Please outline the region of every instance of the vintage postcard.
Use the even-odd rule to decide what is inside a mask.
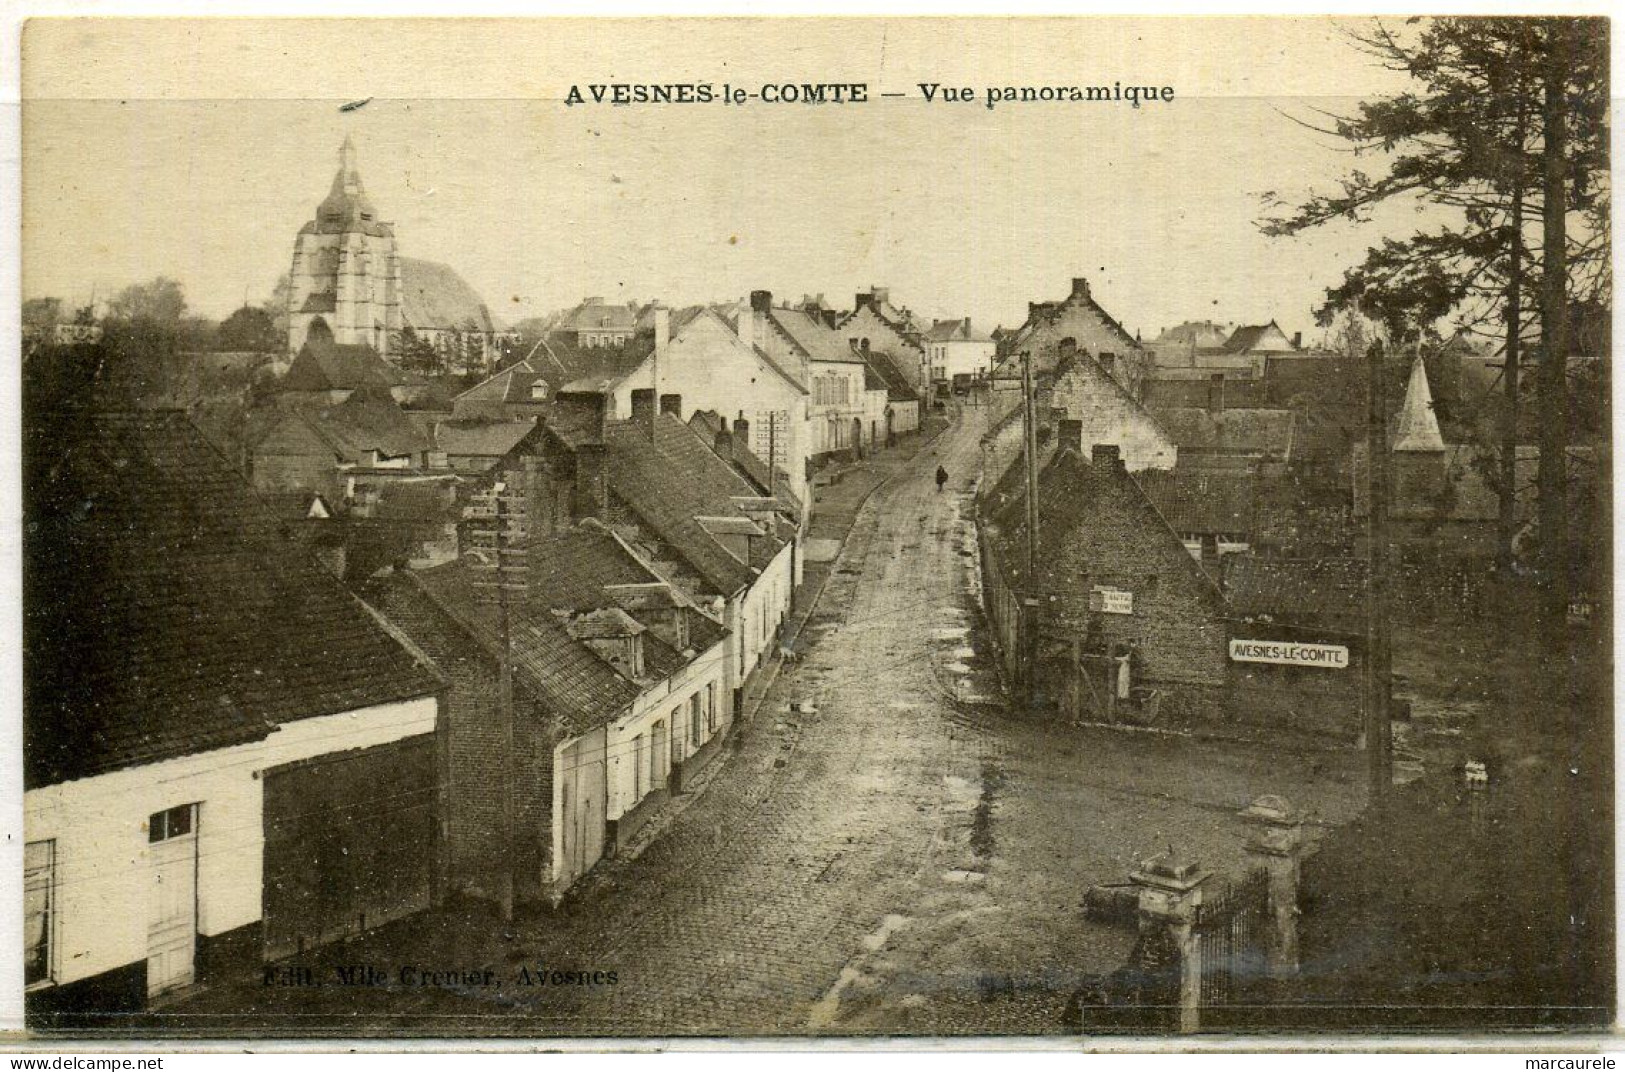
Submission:
[[[1555,1031],[1576,1044],[1614,1024],[1609,31],[1604,18],[34,19],[22,36],[23,806],[19,980],[33,1039],[1040,1037],[1061,1040]]]

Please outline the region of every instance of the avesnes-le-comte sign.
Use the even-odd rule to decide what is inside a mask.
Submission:
[[[1311,644],[1286,641],[1231,639],[1228,647],[1232,661],[1304,666],[1333,669],[1343,669],[1348,667],[1349,650],[1343,646]]]

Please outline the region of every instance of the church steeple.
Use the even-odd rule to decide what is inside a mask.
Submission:
[[[1403,404],[1396,424],[1391,450],[1395,452],[1444,453],[1445,447],[1434,410],[1424,362],[1419,354],[1413,364]]]
[[[318,209],[317,227],[322,231],[358,229],[374,233],[379,226],[374,209],[364,189],[356,162],[356,152],[353,139],[347,134],[339,153],[339,167],[334,177],[329,193]]]

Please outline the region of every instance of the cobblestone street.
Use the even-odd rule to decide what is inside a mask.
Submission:
[[[1353,815],[1363,798],[1358,755],[1273,753],[1192,739],[1056,727],[1024,721],[1005,711],[977,623],[970,480],[978,468],[979,410],[912,458],[874,461],[866,484],[852,476],[824,494],[851,509],[872,488],[796,646],[804,658],[780,672],[733,754],[644,853],[603,866],[555,913],[532,909],[507,926],[484,909],[455,905],[308,958],[311,965],[370,964],[391,978],[374,987],[266,987],[256,978],[155,1015],[163,1029],[224,1033],[268,1024],[304,1034],[625,1036],[923,1033],[1066,1033],[1064,1011],[1081,975],[1120,965],[1132,935],[1085,921],[1080,904],[1090,884],[1123,882],[1137,860],[1174,846],[1219,872],[1237,870],[1244,833],[1235,813],[1261,792],[1287,794],[1310,815],[1310,836]],[[494,986],[400,986],[397,972],[404,967],[493,971]],[[615,972],[613,985],[524,985],[521,969]],[[940,494],[931,478],[939,462],[952,476]]]

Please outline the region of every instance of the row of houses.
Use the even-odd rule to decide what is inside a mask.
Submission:
[[[457,896],[557,903],[598,861],[619,851],[671,797],[722,756],[752,684],[770,669],[803,572],[802,546],[811,500],[800,456],[812,445],[867,452],[915,429],[919,405],[902,371],[762,295],[731,322],[716,309],[654,310],[649,348],[635,361],[602,344],[605,375],[564,377],[514,364],[441,409],[422,408],[413,378],[363,343],[305,342],[273,403],[251,413],[244,458],[221,455],[179,411],[110,412],[71,400],[29,407],[25,746],[26,956],[29,1014],[43,1021],[147,1006],[254,965],[305,951]],[[808,428],[811,395],[828,379],[844,380],[850,430]],[[531,357],[568,368],[576,352]]]
[[[1132,336],[1093,298],[1087,280],[1075,279],[1065,300],[1031,303],[1025,324],[1001,335],[978,487],[986,607],[1007,673],[1037,701],[1080,717],[1218,730],[1298,731],[1334,741],[1353,741],[1361,726],[1368,470],[1365,363],[1305,349],[1276,325],[1228,326],[1194,322],[1169,330],[1151,346]],[[1415,612],[1442,590],[1482,588],[1495,573],[1503,459],[1489,442],[1446,440],[1436,408],[1428,362],[1418,353],[1391,413],[1388,440],[1390,539]],[[1513,467],[1515,551],[1536,545],[1532,489],[1539,448],[1519,445]],[[1579,532],[1595,529],[1595,465],[1588,447],[1577,446],[1568,458]],[[1031,533],[1024,470],[1023,375],[1032,375],[1038,529]],[[1453,368],[1459,345],[1451,340],[1434,363]]]

